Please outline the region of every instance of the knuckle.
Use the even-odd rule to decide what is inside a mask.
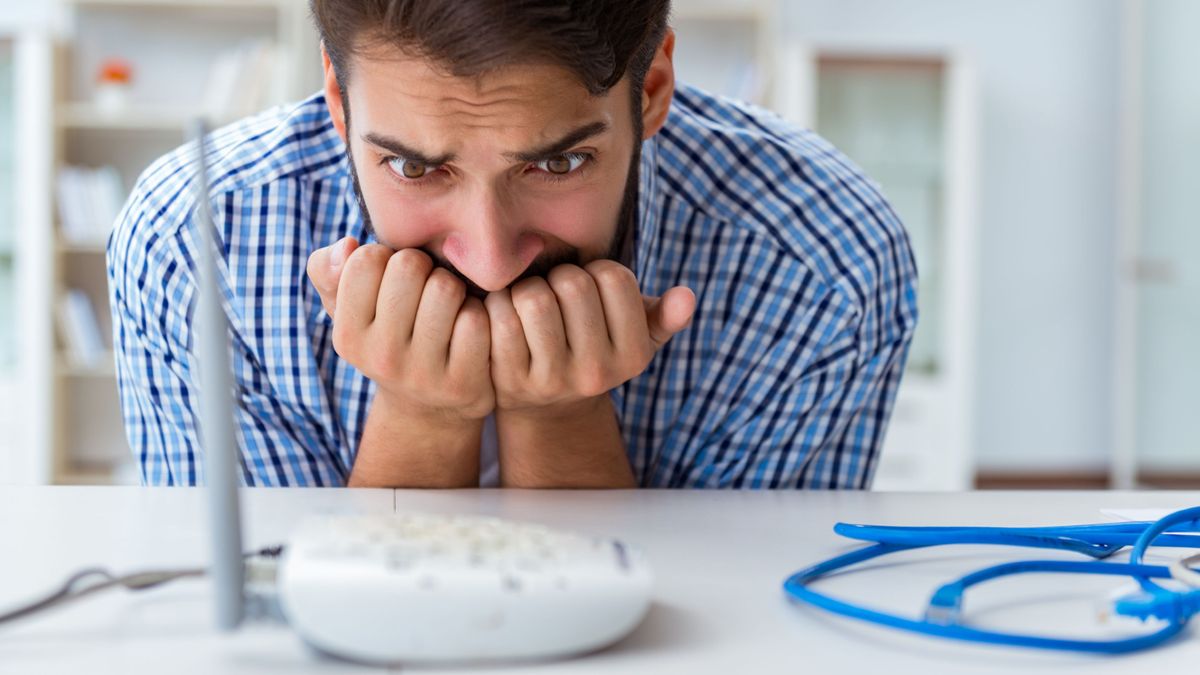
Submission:
[[[331,299],[329,296],[336,294],[336,281],[329,278],[330,274],[326,270],[322,269],[323,265],[315,262],[311,256],[306,271],[307,277],[320,298],[325,302]]]
[[[474,332],[486,332],[489,328],[489,318],[486,311],[477,299],[473,302],[468,302],[460,312],[460,321],[462,321],[465,329]]]
[[[457,407],[465,409],[478,405],[489,397],[488,393],[474,376],[461,374],[445,378],[445,384],[442,393],[446,401],[453,404]]]
[[[474,392],[469,382],[460,377],[446,378],[442,394],[448,402],[459,403],[465,402],[474,397]]]
[[[531,283],[523,282],[513,289],[512,295],[514,307],[533,316],[543,316],[549,313],[551,309],[557,306],[557,300],[546,282],[539,279],[529,280],[541,283]]]
[[[367,244],[354,250],[346,260],[344,268],[346,273],[351,273],[374,269],[381,269],[385,267],[390,253],[389,249],[379,244]]]
[[[636,285],[636,279],[630,269],[614,261],[608,260],[598,260],[588,264],[587,271],[595,280],[597,284],[609,287],[616,287],[622,285]]]
[[[456,298],[460,299],[465,298],[466,292],[465,284],[448,271],[440,268],[433,270],[426,282],[425,292],[434,294],[437,298],[449,300]]]
[[[375,351],[370,357],[369,368],[371,373],[375,378],[385,381],[393,381],[402,379],[404,372],[404,361],[400,354],[393,350],[384,349]]]
[[[357,331],[354,330],[347,326],[345,322],[339,322],[335,320],[333,325],[332,334],[332,340],[335,351],[344,359],[349,360],[349,356],[353,354],[357,339]]]
[[[389,260],[389,265],[393,265],[406,272],[423,278],[428,276],[433,268],[432,262],[428,255],[417,249],[408,248],[399,250],[392,254]]]
[[[605,393],[609,390],[610,376],[606,368],[602,364],[594,363],[586,366],[579,372],[577,382],[580,392],[583,396],[593,397]]]
[[[317,285],[318,277],[316,273],[320,258],[322,257],[322,251],[318,250],[313,252],[308,258],[306,266],[306,275],[313,281],[314,285]]]
[[[529,309],[529,313],[534,317],[543,318],[550,316],[557,305],[557,301],[552,295],[539,293],[532,295],[526,299],[526,305]]]
[[[474,304],[469,303],[465,303],[459,312],[457,320],[469,326],[476,327],[482,324],[486,319],[486,313]]]
[[[511,312],[504,311],[511,307],[512,299],[509,289],[503,289],[499,291],[488,293],[482,301],[485,310],[491,319]]]
[[[563,297],[577,299],[586,295],[594,285],[590,276],[581,268],[571,265],[563,265],[552,270],[549,276],[549,282],[555,293]]]
[[[507,315],[501,318],[489,318],[489,328],[493,329],[499,338],[506,341],[514,341],[521,336],[523,331],[518,317]]]

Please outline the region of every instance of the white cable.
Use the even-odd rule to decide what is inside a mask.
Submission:
[[[1200,554],[1196,554],[1191,556],[1174,560],[1168,565],[1172,578],[1185,584],[1193,588],[1200,588],[1200,573],[1191,566],[1200,563]]]

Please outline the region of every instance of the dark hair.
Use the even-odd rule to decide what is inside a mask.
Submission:
[[[637,102],[647,70],[665,34],[671,0],[310,0],[311,12],[342,89],[350,77],[348,57],[365,49],[396,46],[406,53],[428,59],[455,76],[477,76],[500,67],[520,63],[549,63],[569,69],[592,95],[604,94],[628,72]]]

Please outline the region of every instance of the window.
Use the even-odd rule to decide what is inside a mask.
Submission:
[[[909,370],[934,375],[940,370],[939,356],[943,317],[939,316],[943,289],[941,267],[946,216],[944,206],[944,64],[939,60],[824,57],[818,60],[817,87],[817,131],[850,157],[870,178],[877,181],[909,233],[920,276],[919,292],[920,319],[908,359]]]

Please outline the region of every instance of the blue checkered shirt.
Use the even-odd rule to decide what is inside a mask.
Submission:
[[[664,129],[643,145],[634,271],[644,294],[657,296],[676,284],[693,288],[699,300],[693,322],[659,351],[642,374],[611,392],[629,460],[641,487],[866,488],[871,482],[916,321],[916,272],[905,230],[875,186],[826,141],[764,112],[680,85]],[[308,254],[349,234],[364,239],[363,221],[354,197],[345,148],[330,121],[323,97],[316,96],[216,131],[208,147],[220,282],[230,326],[244,484],[273,486],[341,486],[348,480],[372,399],[373,384],[333,351],[331,321],[305,274]],[[197,233],[193,230],[193,149],[186,146],[159,160],[141,175],[109,242],[107,259],[119,388],[128,439],[146,485],[203,484],[204,463],[197,440],[197,374],[191,320],[196,298]]]

